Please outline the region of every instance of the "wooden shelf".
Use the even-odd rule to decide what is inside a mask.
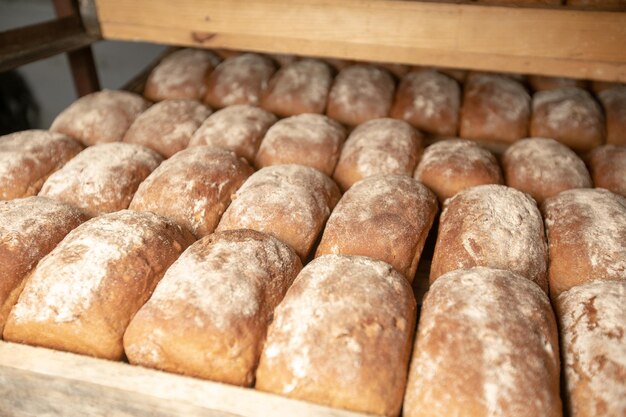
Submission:
[[[130,2],[123,0],[95,0],[102,34],[105,39],[141,41],[212,48],[225,48],[412,64],[550,75],[626,82],[626,12],[609,12],[540,8],[522,8],[391,0],[295,0],[290,2],[274,0],[248,0],[244,2],[228,0],[137,0]]]

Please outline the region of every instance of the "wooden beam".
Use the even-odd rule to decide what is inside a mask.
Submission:
[[[136,40],[181,45],[266,51],[411,64],[556,75],[626,82],[626,13],[537,8],[515,8],[459,4],[388,0],[296,0],[288,2],[276,0],[181,0],[173,2],[168,0],[95,0],[103,35],[105,39]]]

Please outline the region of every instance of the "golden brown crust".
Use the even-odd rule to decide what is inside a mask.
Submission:
[[[608,189],[608,190],[626,197],[626,144],[624,145],[604,145],[597,148],[592,151],[590,159],[590,169],[595,187]]]
[[[238,158],[233,152],[206,146],[190,148],[180,152],[162,164],[140,185],[129,206],[131,210],[150,211],[168,218],[190,231],[198,238],[211,234],[219,222],[221,216],[231,202],[231,196],[254,171],[242,158]]]
[[[233,230],[210,235],[191,246],[168,270],[149,301],[137,312],[124,335],[125,352],[131,363],[237,385],[251,386],[267,329],[275,308],[302,267],[300,260],[294,251],[285,244],[268,235],[251,230]]]
[[[607,143],[611,144],[626,145],[626,85],[620,84],[602,90],[597,95],[604,109],[606,120]]]
[[[258,368],[256,388],[262,390],[331,406],[380,415],[395,416],[399,414],[405,385],[416,311],[416,305],[409,282],[388,264],[365,257],[353,256],[327,255],[314,260],[303,269],[276,310]]]
[[[25,130],[0,137],[0,200],[10,200],[14,198],[29,197],[37,194],[48,177],[60,168],[83,149],[82,145],[65,135],[41,130]]]
[[[8,340],[109,359],[118,360],[123,356],[122,336],[128,323],[137,310],[145,303],[166,270],[192,241],[193,237],[174,224],[155,214],[123,211],[100,216],[84,223],[69,233],[57,247],[40,261],[29,277],[16,305],[12,310],[4,330],[4,338]]]

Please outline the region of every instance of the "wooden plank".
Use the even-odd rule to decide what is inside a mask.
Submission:
[[[5,416],[87,417],[107,415],[121,417],[199,416],[222,417],[250,417],[264,416],[287,417],[362,417],[367,415],[317,405],[247,389],[176,375],[115,362],[41,348],[0,341],[0,415]]]
[[[388,0],[297,0],[287,3],[277,0],[181,0],[174,2],[167,0],[95,0],[103,35],[106,39],[137,40],[180,45],[242,49],[412,64],[567,76],[626,82],[626,13],[536,8],[513,8],[475,5]]]

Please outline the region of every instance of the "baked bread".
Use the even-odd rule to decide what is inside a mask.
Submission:
[[[263,93],[276,69],[275,65],[272,60],[264,56],[252,53],[246,53],[225,59],[207,78],[207,90],[203,100],[215,109],[237,104],[259,105]]]
[[[204,121],[211,114],[211,110],[197,101],[185,99],[176,99],[174,100],[166,100],[159,102],[137,117],[124,136],[123,142],[139,144],[154,150],[164,157],[168,158],[187,147],[192,136]]]
[[[68,163],[61,169],[50,176],[43,185],[39,195],[64,202],[80,209],[91,217],[128,208],[133,196],[139,185],[160,163],[162,159],[156,152],[139,145],[124,143],[106,143],[87,148]]]
[[[244,158],[252,164],[262,139],[269,127],[277,121],[276,116],[260,108],[249,105],[233,105],[220,110],[212,114],[200,127],[192,137],[189,143],[189,147],[207,145],[233,151],[239,156]]]
[[[184,99],[201,100],[206,92],[206,77],[219,63],[221,59],[211,51],[195,49],[180,49],[166,56],[151,72],[146,82],[144,90],[144,96],[151,101],[159,101],[169,99]]]
[[[440,219],[438,234],[430,271],[430,280],[431,284],[442,275],[451,271],[476,267],[486,267],[511,271],[535,283],[547,293],[548,285],[546,274],[548,255],[541,215],[534,200],[526,194],[512,188],[501,185],[481,185],[462,191],[445,202],[443,212]]]
[[[606,89],[612,88],[621,85],[621,83],[615,82],[596,80],[591,80],[591,91],[592,91],[597,95]]]
[[[40,261],[29,277],[15,307],[10,314],[4,330],[4,338],[9,341],[23,343],[119,361],[123,356],[122,336],[133,315],[148,299],[154,288],[167,269],[193,240],[191,236],[166,219],[152,213],[123,210],[115,213],[103,215],[85,222],[67,235],[56,248]]]
[[[386,71],[373,65],[356,64],[342,69],[335,79],[329,94],[327,109],[328,116],[346,125],[355,126],[367,121],[388,116],[392,103],[395,86],[394,78]]]
[[[626,143],[623,145],[604,145],[596,148],[591,152],[590,159],[590,169],[595,187],[608,189],[608,190],[626,197]]]
[[[600,106],[587,91],[574,87],[569,87],[535,93],[533,97],[531,127],[530,132],[531,136],[553,138],[578,152],[586,152],[603,143],[605,134],[604,118]]]
[[[560,324],[561,345],[564,362],[565,388],[564,401],[571,417],[623,417],[626,413],[626,367],[626,281],[594,281],[570,289],[560,294],[556,300],[556,309]]]
[[[404,403],[404,417],[464,416],[469,417],[498,416],[533,417],[562,417],[562,412],[559,391],[559,349],[556,323],[548,297],[536,286],[522,277],[510,271],[478,267],[467,270],[458,270],[446,274],[432,284],[422,306]]]
[[[192,245],[168,270],[150,299],[136,314],[124,334],[124,348],[130,363],[235,385],[250,386],[254,380],[254,375],[266,334],[274,310],[302,267],[300,260],[291,248],[271,236],[251,230],[233,230],[208,236]]]
[[[592,186],[591,178],[584,162],[568,147],[552,139],[538,138],[529,138],[517,142],[507,149],[502,158],[502,165],[507,185],[530,194],[536,200],[539,205],[547,198],[555,195],[562,191],[577,188],[588,188]]]
[[[438,205],[435,195],[420,182],[409,177],[397,175],[379,175],[366,178],[356,183],[343,196],[329,218],[316,253],[316,257],[329,254],[360,255],[387,262],[412,282],[414,277],[424,244],[437,212]]]
[[[43,197],[32,197],[0,202],[0,279],[0,337],[10,310],[14,305],[23,287],[24,281],[27,275],[40,259],[52,250],[64,237],[70,231],[86,220],[85,216],[76,209]]]
[[[510,143],[528,136],[528,132],[530,116],[530,96],[521,83],[507,76],[481,73],[472,73],[467,78],[464,88],[464,97],[461,110],[460,129],[460,137],[468,139]]]
[[[597,94],[597,96],[603,106],[606,118],[606,123],[607,143],[612,144],[626,145],[626,85],[619,85],[605,89]]]
[[[203,146],[190,148],[180,152],[159,166],[140,185],[129,206],[130,210],[149,211],[164,216],[190,231],[198,238],[205,236],[213,232],[226,208],[230,203],[231,197],[246,179],[253,173],[253,169],[243,160],[230,151]]]
[[[62,134],[40,130],[27,130],[6,135],[0,137],[0,200],[5,200],[36,195],[49,175],[61,168],[66,162],[82,151],[83,147],[76,141]]]
[[[503,184],[503,178],[498,162],[493,154],[472,141],[460,139],[450,139],[434,143],[426,148],[416,169],[414,177],[435,192],[441,203],[463,190],[474,186],[488,184]]]
[[[387,71],[393,75],[398,79],[400,79],[408,73],[411,69],[410,65],[394,63],[387,63],[379,62],[377,63],[372,63],[373,65],[377,65]]]
[[[306,113],[324,113],[333,76],[331,68],[321,60],[311,59],[302,59],[283,67],[274,74],[263,96],[261,106],[271,112],[283,117]]]
[[[420,130],[442,136],[456,136],[458,128],[461,93],[459,85],[455,80],[435,70],[417,70],[407,74],[402,78],[396,93],[395,100],[390,113],[393,118],[404,120]]]
[[[549,90],[567,87],[577,87],[585,89],[588,85],[588,81],[584,80],[561,77],[557,77],[538,75],[528,75],[528,83],[533,91],[540,91]],[[556,0],[559,5],[561,0]]]
[[[333,177],[340,187],[345,191],[354,183],[369,176],[380,174],[394,174],[412,176],[422,150],[422,136],[406,122],[392,119],[384,118],[369,121],[358,126],[349,136],[341,152]]]
[[[301,59],[299,56],[290,54],[272,53],[268,54],[268,56],[272,58],[281,68],[289,65]]]
[[[550,262],[549,272],[550,294],[554,299],[562,292],[581,284],[596,280],[626,280],[626,198],[603,189],[577,189],[565,191],[546,200],[542,207],[549,246]]]
[[[306,260],[327,219],[340,197],[340,193],[335,183],[329,178],[316,169],[300,165],[276,165],[261,169],[252,175],[236,193],[231,204],[224,213],[216,230],[221,231],[237,229],[252,229],[272,235],[292,247],[303,261]]]
[[[280,120],[268,130],[260,146],[255,159],[255,165],[260,168],[272,165],[287,164],[299,164],[314,167],[328,176],[332,176],[339,157],[341,149],[346,137],[346,132],[342,125],[326,116],[317,114],[303,114]]]
[[[404,391],[416,313],[416,304],[409,282],[388,264],[365,257],[333,255],[327,255],[314,260],[303,269],[277,309],[270,327],[257,372],[257,389],[330,406],[379,415],[395,416],[399,414]]]
[[[146,110],[150,104],[139,95],[124,91],[103,90],[82,97],[77,100],[57,116],[50,127],[51,131],[65,134],[88,146],[100,143],[121,141],[128,129],[140,113]]]

